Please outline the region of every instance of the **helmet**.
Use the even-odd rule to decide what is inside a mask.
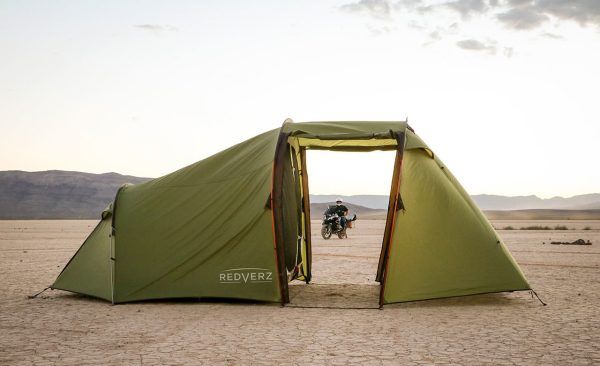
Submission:
[[[337,197],[336,199],[336,203],[338,203],[339,201],[339,203],[343,202],[341,198],[342,197]]]

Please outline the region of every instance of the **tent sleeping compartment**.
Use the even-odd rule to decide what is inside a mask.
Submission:
[[[288,282],[297,279],[309,283],[311,279],[311,239],[309,190],[305,150],[360,151],[388,150],[396,153],[386,222],[376,279],[381,283],[379,305],[391,303],[504,291],[531,290],[530,285],[493,227],[444,164],[405,122],[314,122],[294,123],[287,119],[281,128],[269,131],[165,176],[137,185],[124,185],[118,191],[112,204],[102,212],[101,220],[60,274],[51,287],[101,298],[116,303],[165,298],[231,298],[289,303]]]

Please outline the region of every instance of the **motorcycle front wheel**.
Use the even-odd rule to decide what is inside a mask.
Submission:
[[[332,230],[330,225],[323,225],[321,230],[321,234],[323,238],[323,239],[328,240],[332,235]]]

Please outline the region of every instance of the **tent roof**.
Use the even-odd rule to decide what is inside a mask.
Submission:
[[[431,151],[428,147],[413,131],[406,121],[335,121],[305,122],[295,123],[288,119],[283,124],[281,132],[290,134],[290,138],[295,140],[300,145],[312,149],[350,151],[391,150],[396,149],[395,133],[406,133],[406,149],[422,148]]]
[[[408,126],[407,122],[403,121],[381,121],[377,122],[373,121],[326,121],[293,123],[288,119],[284,123],[282,132],[290,132],[296,135],[304,135],[302,134],[317,135],[348,134],[370,134],[385,133],[391,130],[397,132],[404,132]]]

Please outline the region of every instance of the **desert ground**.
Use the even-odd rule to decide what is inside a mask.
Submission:
[[[313,281],[310,285],[296,284],[291,288],[291,304],[283,308],[277,304],[185,301],[153,301],[112,306],[107,302],[61,291],[48,291],[33,300],[26,297],[49,285],[95,225],[95,221],[0,221],[0,364],[13,365],[89,364],[166,365],[200,364],[215,365],[257,364],[314,365],[405,365],[436,364],[497,365],[530,364],[583,365],[600,364],[600,221],[493,221],[532,285],[548,306],[543,306],[526,292],[492,294],[390,305],[377,309],[378,286],[374,280],[384,222],[379,220],[359,221],[346,240],[314,238]],[[580,238],[592,241],[592,246],[551,245],[549,241],[572,241]],[[549,226],[566,225],[570,230],[518,230],[533,225]],[[319,222],[314,222],[313,232],[318,234]],[[517,230],[502,230],[510,225]]]

